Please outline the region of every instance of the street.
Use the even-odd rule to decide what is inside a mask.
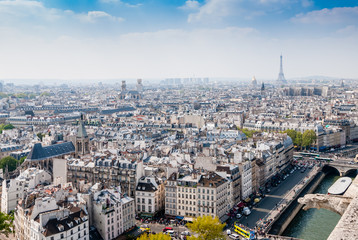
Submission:
[[[266,197],[262,199],[260,203],[255,207],[251,210],[251,214],[248,217],[244,216],[240,219],[233,218],[228,224],[229,228],[232,228],[235,221],[237,221],[251,228],[255,227],[257,221],[265,217],[268,212],[274,208],[275,208],[277,203],[279,203],[286,193],[307,176],[311,169],[308,169],[303,173],[299,170],[294,171],[289,177],[276,187],[272,187],[270,193],[266,194]]]

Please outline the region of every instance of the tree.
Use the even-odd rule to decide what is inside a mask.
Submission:
[[[14,228],[13,223],[14,219],[13,215],[9,215],[2,212],[0,212],[0,234],[3,234],[7,236],[7,238],[9,234],[14,232]]]
[[[21,157],[19,161],[20,165],[21,164],[24,162],[27,157],[28,156],[23,156],[25,157]]]
[[[303,133],[302,138],[302,146],[306,147],[306,148],[312,145],[315,141],[317,137],[316,138],[316,134],[314,130],[307,130]]]
[[[187,226],[190,230],[198,235],[197,237],[193,236],[188,237],[188,240],[209,240],[224,239],[223,228],[224,230],[225,224],[221,224],[218,218],[218,217],[213,218],[210,216],[202,216],[204,217],[199,217],[195,219],[194,219],[192,223],[188,223]]]
[[[162,233],[156,234],[150,234],[148,235],[144,233],[145,234],[143,234],[137,239],[140,240],[171,240],[171,237],[168,235]]]
[[[5,130],[9,130],[15,128],[12,124],[8,124],[4,126],[3,129]]]
[[[248,138],[252,138],[254,134],[259,132],[260,131],[254,130],[250,130],[246,128],[240,129],[239,127],[238,130],[242,131],[247,137]]]
[[[2,158],[0,161],[0,168],[2,169],[6,169],[4,168],[8,167],[8,171],[10,172],[15,170],[17,166],[17,160],[14,158],[10,156],[9,156]]]
[[[301,132],[297,132],[296,137],[294,142],[294,146],[295,145],[301,148],[302,146],[302,133]]]
[[[294,143],[296,139],[297,131],[296,131],[292,129],[288,129],[283,132],[285,133],[291,138],[293,143]]]
[[[41,133],[37,133],[37,136],[40,140],[42,142],[44,136],[45,135]]]

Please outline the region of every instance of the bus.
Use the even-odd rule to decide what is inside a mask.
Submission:
[[[240,223],[235,222],[234,227],[234,231],[238,233],[240,235],[246,239],[254,239],[254,234],[255,236],[254,232],[245,230]]]
[[[316,153],[306,153],[303,152],[299,153],[301,156],[306,157],[319,157],[320,155]]]
[[[293,158],[295,160],[302,160],[303,158],[303,156],[298,155],[294,155]]]
[[[324,161],[329,162],[334,160],[330,158],[316,157],[315,156],[315,160],[320,161]]]

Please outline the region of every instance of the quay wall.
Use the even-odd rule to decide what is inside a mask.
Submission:
[[[281,214],[276,220],[274,218],[274,221],[269,232],[271,234],[278,235],[282,234],[303,206],[303,205],[298,203],[297,199],[304,196],[305,194],[309,194],[313,192],[318,186],[326,175],[326,173],[319,171],[317,174],[308,181],[307,182],[303,188],[301,188],[297,195],[296,195],[294,199],[284,210]]]

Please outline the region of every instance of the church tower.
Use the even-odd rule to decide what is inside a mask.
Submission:
[[[89,138],[86,131],[83,121],[83,115],[81,115],[81,119],[79,123],[79,127],[77,131],[76,139],[75,150],[76,156],[82,156],[90,153],[89,148]]]

